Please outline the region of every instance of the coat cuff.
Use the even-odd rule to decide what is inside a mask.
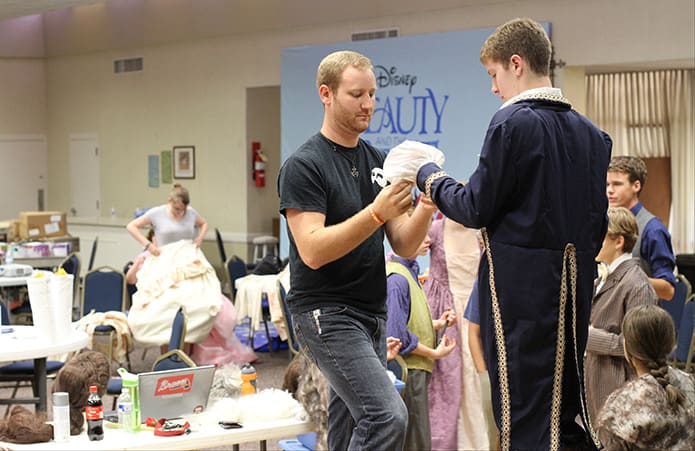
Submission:
[[[441,168],[435,163],[430,162],[425,164],[419,168],[417,175],[417,186],[420,191],[424,193],[425,191],[425,183],[428,177],[433,173],[441,170]]]

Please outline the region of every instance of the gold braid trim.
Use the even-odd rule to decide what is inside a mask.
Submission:
[[[557,450],[560,448],[561,432],[560,428],[561,416],[563,375],[564,367],[565,343],[565,313],[567,301],[567,260],[570,259],[571,277],[576,280],[576,252],[574,247],[571,243],[566,245],[563,255],[558,319],[556,352],[555,357],[555,364],[552,395],[550,423],[550,450]]]
[[[570,108],[572,105],[568,99],[561,95],[552,94],[548,93],[530,93],[520,95],[512,99],[513,103],[525,100],[542,100],[557,103],[567,104]]]
[[[565,314],[568,293],[567,286],[567,262],[569,261],[569,269],[572,304],[572,324],[574,341],[573,345],[577,374],[580,375],[577,345],[577,326],[576,290],[577,274],[576,249],[573,244],[569,243],[565,248],[563,255],[562,275],[559,304],[557,342],[551,407],[550,430],[550,449],[555,450],[560,449],[561,441],[561,432],[560,428],[565,347]],[[509,450],[511,446],[511,399],[508,378],[507,353],[501,315],[495,282],[494,269],[489,239],[486,228],[481,229],[489,266],[489,283],[491,292],[493,320],[498,357],[501,413],[500,426],[500,445],[503,450]],[[585,402],[584,385],[580,379],[581,392],[580,399],[584,418],[588,418]],[[600,443],[589,421],[588,429],[593,442],[600,449]]]
[[[511,401],[508,377],[507,356],[504,332],[496,289],[494,273],[494,268],[489,239],[486,228],[482,228],[481,230],[484,241],[487,259],[489,266],[489,282],[492,301],[492,307],[493,319],[498,358],[498,374],[500,390],[501,415],[500,442],[502,450],[510,450],[511,420]]]
[[[429,199],[431,199],[431,186],[433,182],[439,178],[444,177],[448,175],[445,171],[441,170],[440,170],[429,175],[426,180],[425,185],[425,196]]]
[[[565,345],[565,313],[568,293],[567,288],[567,262],[569,259],[570,293],[572,300],[572,320],[573,348],[580,391],[580,400],[583,418],[591,438],[598,450],[601,448],[600,442],[591,424],[585,404],[585,385],[582,379],[579,365],[577,343],[577,300],[576,296],[577,272],[576,249],[572,243],[566,245],[563,258],[562,276],[560,298],[560,310],[558,316],[558,334],[556,354],[554,380],[551,409],[551,438],[550,449],[555,450],[560,449],[561,433],[560,428],[563,378]]]

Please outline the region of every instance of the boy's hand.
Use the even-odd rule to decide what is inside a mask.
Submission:
[[[448,308],[450,309],[445,310],[440,317],[440,322],[445,323],[449,326],[455,325],[457,322],[456,314],[452,308]]]
[[[401,348],[402,344],[399,338],[392,337],[387,337],[386,341],[387,349],[387,361],[393,360],[398,354]]]
[[[453,351],[456,346],[456,340],[452,339],[445,335],[442,339],[439,344],[435,350],[435,360],[438,360],[448,355]]]

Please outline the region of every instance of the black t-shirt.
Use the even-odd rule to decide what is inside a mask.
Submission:
[[[278,183],[278,190],[280,198],[280,211],[284,216],[287,208],[304,211],[319,212],[326,216],[325,226],[340,223],[353,216],[372,202],[385,183],[382,170],[385,154],[360,139],[356,148],[345,148],[333,143],[319,133],[313,136],[288,158],[281,168]],[[308,311],[325,306],[348,305],[369,313],[385,316],[386,282],[383,245],[384,231],[382,227],[345,256],[316,270],[309,268],[300,258],[292,235],[288,226],[288,234],[290,242],[290,264],[291,286],[287,298],[291,311],[297,313]],[[351,172],[353,162],[359,174],[355,178]]]

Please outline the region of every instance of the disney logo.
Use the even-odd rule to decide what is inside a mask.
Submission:
[[[374,69],[377,85],[380,88],[391,86],[398,86],[403,85],[407,86],[409,90],[409,94],[411,94],[413,86],[416,84],[417,80],[416,76],[409,74],[398,74],[397,71],[398,71],[397,67],[393,66],[389,69],[380,65],[375,65]]]

